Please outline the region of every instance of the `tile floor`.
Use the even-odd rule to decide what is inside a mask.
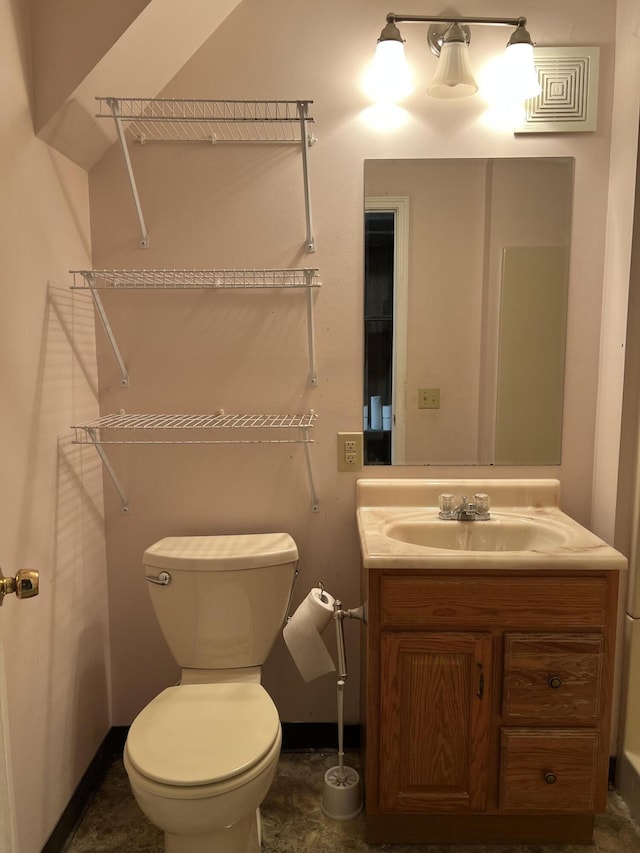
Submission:
[[[362,816],[347,822],[335,822],[325,817],[320,808],[324,771],[337,763],[335,753],[283,753],[275,781],[262,808],[263,824],[263,853],[308,853],[313,850],[322,853],[363,853],[383,850],[392,853],[640,853],[640,826],[630,818],[627,807],[617,794],[611,792],[607,814],[597,817],[593,845],[482,845],[368,845],[364,840],[364,820]],[[64,853],[163,853],[162,833],[149,823],[141,813],[131,794],[121,760],[116,760],[69,843]],[[347,755],[346,764],[357,766],[357,755]]]

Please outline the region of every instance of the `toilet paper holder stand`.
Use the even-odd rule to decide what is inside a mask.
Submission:
[[[336,641],[338,662],[337,699],[338,733],[338,766],[328,770],[325,775],[322,807],[327,815],[339,820],[354,818],[362,810],[362,798],[359,774],[352,768],[344,766],[344,694],[345,684],[348,677],[344,631],[344,619],[356,619],[367,625],[366,603],[352,609],[343,609],[341,601],[335,598],[333,615],[336,628]],[[319,583],[322,598],[324,591],[323,584]]]
[[[337,670],[338,765],[325,771],[322,801],[322,810],[327,816],[336,820],[348,820],[354,818],[362,810],[362,788],[358,771],[344,765],[344,696],[345,684],[348,677],[344,628],[344,619],[356,619],[367,625],[367,603],[352,609],[343,609],[341,601],[326,593],[323,583],[319,581],[317,589],[312,590],[293,616],[287,616],[284,637],[303,677],[307,681],[333,670]],[[325,661],[321,661],[321,666],[307,677],[295,655],[287,637],[287,630],[307,601],[319,601],[324,609],[324,614],[319,624],[311,626],[311,632],[315,633],[326,656],[329,666],[323,669]],[[322,642],[319,635],[327,626],[332,615],[336,631],[337,665],[336,667]],[[301,619],[308,620],[308,613],[304,613]]]

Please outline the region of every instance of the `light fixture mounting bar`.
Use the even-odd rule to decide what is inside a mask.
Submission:
[[[501,25],[515,27],[522,26],[526,26],[528,20],[524,17],[510,18],[478,17],[454,16],[429,16],[398,14],[399,13],[389,12],[386,17],[387,23],[403,23],[407,22],[428,23],[450,23],[467,24],[490,25]]]

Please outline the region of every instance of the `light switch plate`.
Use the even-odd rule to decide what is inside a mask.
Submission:
[[[440,388],[420,388],[418,391],[418,409],[436,409],[440,408]]]

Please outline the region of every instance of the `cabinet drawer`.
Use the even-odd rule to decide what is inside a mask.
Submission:
[[[505,634],[504,659],[503,714],[507,717],[533,717],[542,722],[550,720],[595,723],[600,716],[600,701],[604,664],[605,639],[601,634]]]
[[[502,729],[501,737],[500,784],[500,808],[506,811],[545,811],[554,813],[589,812],[595,807],[595,794],[599,737],[598,732],[593,730],[557,729]]]
[[[385,575],[381,579],[381,619],[383,627],[414,628],[454,625],[458,628],[484,627],[513,628],[543,627],[551,630],[577,627],[596,628],[605,626],[607,614],[607,579],[600,577],[570,577],[552,578],[530,577],[487,577],[450,574],[446,577]]]

